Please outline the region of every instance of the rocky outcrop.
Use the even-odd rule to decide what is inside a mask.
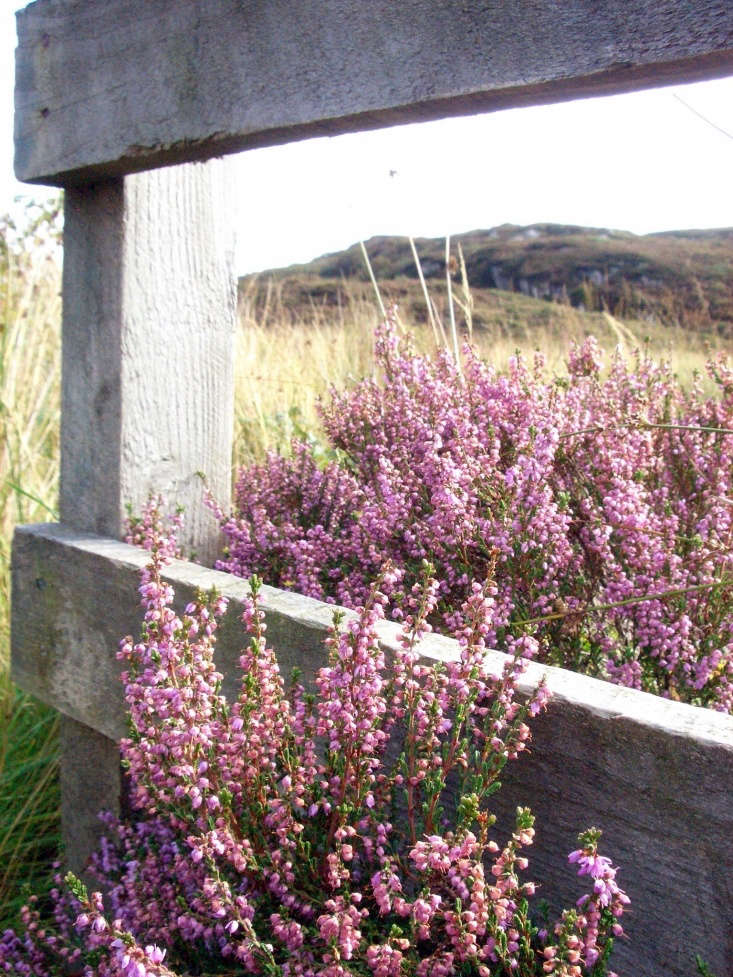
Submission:
[[[565,303],[591,311],[607,310],[617,317],[656,319],[661,323],[733,336],[733,229],[670,232],[640,236],[623,231],[537,223],[523,228],[512,224],[452,237],[452,253],[457,257],[460,246],[471,287],[519,292],[530,297]],[[379,282],[418,277],[408,240],[391,237],[377,237],[367,242],[367,251]],[[294,274],[324,278],[368,280],[360,248],[357,244],[345,251],[324,256],[306,265],[294,266],[273,275]],[[445,279],[445,239],[417,239],[416,244],[425,279]],[[455,263],[454,278],[460,279],[459,262]]]

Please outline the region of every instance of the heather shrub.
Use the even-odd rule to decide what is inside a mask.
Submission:
[[[598,977],[604,973],[627,898],[615,880],[616,870],[598,851],[598,830],[585,831],[569,860],[591,887],[553,926],[532,913],[536,885],[525,876],[535,826],[529,809],[517,809],[515,830],[507,840],[494,839],[489,803],[505,763],[523,751],[530,735],[526,720],[541,709],[547,696],[543,687],[526,703],[515,697],[515,680],[534,651],[532,638],[524,635],[500,675],[487,671],[484,652],[498,606],[492,584],[473,585],[463,607],[458,660],[437,667],[420,663],[419,639],[429,628],[441,587],[429,576],[412,589],[414,611],[406,615],[400,649],[387,664],[374,631],[401,573],[386,566],[353,619],[336,616],[327,644],[327,659],[309,692],[296,680],[288,691],[269,646],[255,578],[243,620],[252,637],[240,660],[243,678],[238,701],[228,704],[221,695],[212,656],[223,599],[202,593],[179,617],[172,608],[173,595],[160,573],[176,542],[161,534],[157,511],[152,506],[134,531],[152,550],[140,589],[145,615],[141,639],[121,642],[130,735],[120,747],[129,778],[130,816],[119,822],[107,817],[108,834],[93,862],[107,894],[91,893],[73,876],[51,893],[51,905],[28,904],[23,932],[7,931],[0,942],[0,971],[14,975],[128,977],[194,974],[242,974],[412,977],[539,975]]]
[[[495,567],[496,605],[487,641],[510,654],[528,622],[535,627],[540,659],[643,690],[725,711],[733,709],[733,604],[731,600],[733,524],[733,372],[720,357],[708,366],[720,396],[704,396],[700,383],[683,392],[668,367],[638,352],[630,365],[618,351],[603,375],[601,351],[592,339],[570,349],[567,377],[548,377],[539,356],[531,367],[518,355],[501,375],[466,346],[460,365],[446,353],[418,355],[389,319],[375,335],[379,376],[332,393],[320,411],[331,457],[304,441],[294,442],[289,457],[274,456],[239,471],[232,515],[218,512],[228,547],[219,567],[242,576],[259,573],[271,584],[351,607],[362,604],[381,565],[388,559],[401,570],[401,582],[389,589],[387,613],[397,619],[414,608],[411,590],[426,558],[435,566],[439,584],[430,622],[451,633],[465,626],[464,607],[474,581]]]

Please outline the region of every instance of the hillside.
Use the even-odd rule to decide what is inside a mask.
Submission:
[[[733,229],[668,232],[638,236],[628,232],[546,224],[525,226],[505,225],[485,231],[477,230],[453,237],[451,266],[454,280],[459,287],[461,275],[457,258],[460,244],[475,305],[474,326],[481,327],[487,309],[496,308],[500,293],[512,293],[549,304],[570,306],[590,312],[607,311],[617,318],[643,320],[649,323],[733,338]],[[343,301],[342,282],[367,283],[368,277],[359,244],[341,252],[322,256],[309,263],[258,275],[260,284],[273,278],[296,308],[313,303],[329,306]],[[424,315],[424,303],[409,242],[405,238],[375,237],[365,243],[377,279],[388,298],[394,294],[419,317]],[[442,239],[416,239],[416,245],[430,293],[440,295],[445,276],[445,243]],[[240,287],[251,290],[253,281],[244,279]],[[536,313],[536,302],[528,304]],[[510,306],[505,296],[503,306]]]

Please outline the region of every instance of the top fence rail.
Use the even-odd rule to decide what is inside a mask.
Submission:
[[[216,0],[143,0],[37,0],[18,14],[19,45],[16,62],[15,172],[19,180],[65,186],[315,136],[709,78],[733,74],[733,4],[728,0],[603,0],[513,0],[509,3],[468,0],[450,4],[433,0]]]

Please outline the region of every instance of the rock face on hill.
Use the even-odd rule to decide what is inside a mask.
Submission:
[[[645,319],[733,338],[733,229],[678,231],[637,236],[628,232],[548,224],[524,226],[504,225],[488,230],[476,230],[451,238],[452,256],[457,259],[460,244],[471,288],[499,289],[595,311],[605,310],[620,318]],[[359,245],[354,245],[345,251],[326,255],[309,263],[273,272],[276,277],[296,275],[304,286],[308,279],[367,280],[367,273]],[[384,283],[397,279],[417,279],[417,271],[408,240],[394,237],[375,237],[365,243],[378,281]],[[445,280],[445,239],[416,239],[416,245],[426,279]],[[461,279],[457,260],[451,261],[454,278]]]

